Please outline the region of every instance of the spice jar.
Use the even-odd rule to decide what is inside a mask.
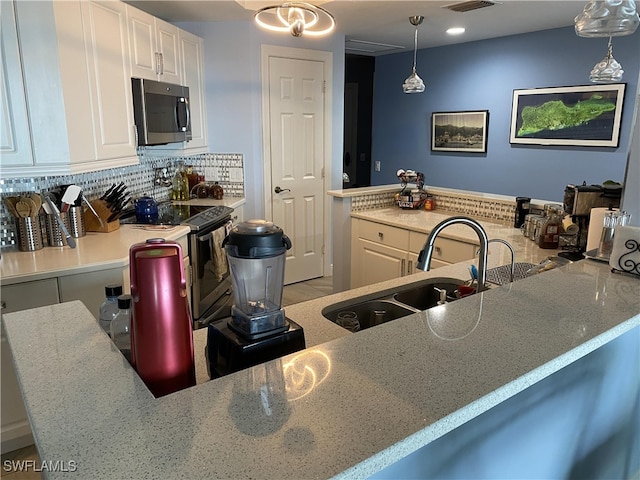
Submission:
[[[433,196],[428,194],[426,200],[425,198],[424,208],[425,210],[430,211],[435,209],[435,200]]]
[[[553,207],[550,207],[548,211],[548,216],[542,226],[538,235],[538,247],[545,249],[557,249],[559,246],[559,236],[562,230],[561,209]]]
[[[218,199],[219,200],[223,198],[224,193],[223,188],[217,183],[219,182],[215,182],[213,186],[211,187],[210,192],[211,190],[211,195],[214,199]]]

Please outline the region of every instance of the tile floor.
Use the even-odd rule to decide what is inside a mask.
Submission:
[[[333,281],[332,277],[321,277],[318,278],[285,286],[283,292],[283,307],[294,304],[328,295],[333,293]]]
[[[39,465],[39,456],[34,445],[10,452],[1,456],[2,466],[0,470],[0,477],[10,480],[37,480],[41,478],[40,473],[35,471],[33,467],[34,464],[28,461],[35,461],[35,465]],[[323,277],[285,286],[283,292],[283,307],[300,302],[317,298],[333,293],[332,281],[332,277]],[[5,464],[6,462],[17,461],[16,465],[22,465],[30,468],[26,471],[15,471],[11,470],[11,463]]]

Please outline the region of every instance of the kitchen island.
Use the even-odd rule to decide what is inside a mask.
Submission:
[[[628,477],[640,468],[637,455],[640,335],[640,278],[610,272],[608,264],[585,260],[353,334],[324,319],[323,308],[356,297],[372,297],[430,277],[467,278],[467,264],[456,264],[286,307],[287,316],[306,328],[307,350],[209,382],[200,370],[199,385],[156,400],[81,304],[72,302],[4,315],[4,321],[40,458],[46,461],[74,462],[77,478],[313,478],[418,477],[430,472],[469,472],[465,476],[496,476],[488,465],[499,465],[502,477],[559,476],[577,468],[611,437],[628,439],[615,451],[627,457],[608,456],[607,467],[626,468]],[[521,418],[528,418],[527,427],[497,444],[477,433],[483,426],[521,425]],[[204,330],[195,331],[196,356],[202,355]],[[556,452],[555,457],[531,452],[531,445]],[[47,478],[66,478],[71,474],[50,471]],[[550,409],[540,409],[540,399],[551,399]],[[464,430],[469,425],[476,429],[476,436]],[[557,393],[575,387],[567,397]],[[549,411],[562,412],[560,416],[548,416]],[[441,452],[456,452],[454,458]]]

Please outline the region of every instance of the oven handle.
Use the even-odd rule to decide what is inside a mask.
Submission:
[[[196,236],[197,240],[202,242],[207,241],[211,239],[214,232],[220,229],[225,229],[225,234],[228,234],[232,224],[231,220],[229,220],[223,225],[205,234],[200,235],[196,234]]]
[[[197,240],[201,242],[209,241],[212,237],[213,236],[213,232],[210,232],[201,236],[197,236]]]

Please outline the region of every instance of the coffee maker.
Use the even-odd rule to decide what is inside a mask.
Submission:
[[[602,207],[611,208],[617,208],[620,206],[622,190],[622,185],[618,184],[608,185],[587,185],[584,181],[582,185],[567,185],[564,192],[563,207],[565,213],[570,216],[578,228],[575,244],[569,249],[576,253],[582,254],[586,249],[590,215],[593,208],[598,208]]]
[[[277,358],[305,348],[304,333],[301,326],[287,318],[281,305],[285,271],[286,251],[291,248],[291,242],[281,229],[269,221],[256,219],[243,222],[233,227],[222,244],[226,252],[231,273],[234,303],[231,310],[231,317],[219,320],[208,325],[207,345],[205,351],[209,375],[212,379]]]

